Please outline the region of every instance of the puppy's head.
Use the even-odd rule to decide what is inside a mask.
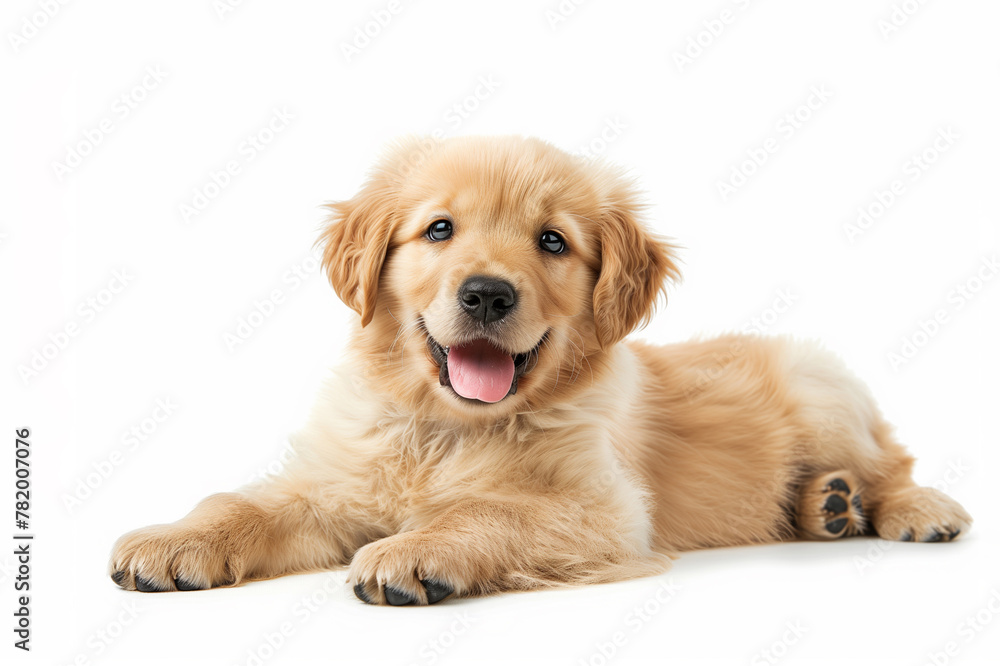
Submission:
[[[590,384],[608,349],[648,320],[668,278],[678,276],[668,246],[650,234],[639,221],[640,205],[630,183],[614,170],[570,155],[534,139],[469,137],[440,141],[412,139],[390,147],[355,198],[331,205],[332,217],[321,239],[328,276],[341,299],[360,314],[362,327],[353,346],[378,386],[415,411],[439,417],[443,414],[468,422],[487,422],[519,412],[537,410],[557,399],[568,398],[579,384]]]

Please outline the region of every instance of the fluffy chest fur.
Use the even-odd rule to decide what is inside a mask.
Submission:
[[[414,529],[424,525],[458,502],[469,499],[508,499],[526,495],[572,496],[584,512],[591,508],[620,515],[634,542],[644,545],[649,541],[648,499],[645,489],[623,453],[627,447],[615,440],[631,417],[629,405],[634,402],[625,382],[619,391],[608,391],[607,382],[600,382],[600,391],[580,395],[577,400],[548,407],[544,411],[519,413],[486,427],[444,422],[402,410],[376,392],[359,369],[348,365],[335,372],[320,397],[309,424],[292,440],[298,454],[295,472],[366,504],[364,511],[378,515],[387,530]],[[635,361],[630,351],[623,347],[616,350],[616,364],[629,368]]]

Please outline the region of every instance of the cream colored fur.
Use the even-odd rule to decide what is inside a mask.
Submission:
[[[342,299],[360,314],[348,353],[320,395],[310,421],[293,440],[297,456],[280,475],[235,492],[211,497],[177,523],[137,530],[119,539],[112,554],[109,573],[125,589],[162,590],[202,588],[347,565],[359,597],[384,604],[390,589],[420,604],[435,600],[421,580],[439,584],[456,596],[620,580],[664,571],[671,556],[684,550],[806,538],[828,539],[867,531],[889,539],[950,540],[967,531],[972,520],[956,501],[910,480],[912,460],[895,440],[865,387],[828,351],[784,338],[735,336],[663,346],[621,340],[648,319],[667,279],[678,277],[670,246],[644,228],[637,196],[620,171],[566,154],[540,141],[516,138],[464,138],[440,142],[412,139],[392,147],[357,197],[334,205],[322,239],[329,276]],[[516,286],[519,304],[499,334],[511,354],[526,352],[540,341],[536,365],[519,380],[517,392],[494,404],[468,402],[441,385],[426,340],[459,341],[465,329],[455,297],[458,284],[474,273],[499,276]],[[540,232],[557,228],[570,245],[564,256],[547,255],[536,246]],[[442,244],[427,241],[427,224],[444,215],[455,224],[455,236]]]

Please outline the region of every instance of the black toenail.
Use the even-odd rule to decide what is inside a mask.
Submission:
[[[961,533],[961,529],[956,529],[956,530],[949,532],[949,537],[950,539],[954,539],[958,537]]]
[[[823,506],[823,510],[835,514],[842,513],[847,510],[848,504],[844,498],[838,495],[830,495],[827,499]]]
[[[859,514],[863,514],[863,510],[861,498],[860,493],[851,498],[851,503],[854,508]]]
[[[846,526],[848,522],[848,518],[840,518],[827,523],[826,522],[825,529],[832,534],[837,534],[841,532]]]
[[[923,542],[940,542],[944,540],[945,535],[941,532],[937,530],[934,530],[929,537],[923,540]]]
[[[393,606],[402,606],[414,604],[416,600],[416,598],[406,593],[387,586],[385,588],[385,596],[388,603]]]
[[[120,570],[115,572],[111,575],[111,579],[119,586],[124,587],[124,584],[127,577],[127,572],[123,570]]]
[[[182,578],[176,578],[174,582],[177,590],[182,591],[194,591],[203,589],[200,585],[190,582]]]
[[[371,604],[372,602],[371,598],[366,594],[364,584],[359,582],[353,588],[355,595],[362,601],[367,604]]]
[[[434,581],[427,581],[421,580],[420,582],[425,588],[429,604],[435,604],[453,593],[453,588],[445,583]]]
[[[159,588],[151,581],[142,577],[137,575],[135,579],[137,589],[142,592],[158,592]]]
[[[909,542],[913,541],[913,537],[911,533],[909,532],[904,532],[900,538],[900,541],[907,542]]]
[[[850,488],[844,480],[840,478],[835,478],[828,483],[824,489],[825,490],[832,490],[850,493]]]

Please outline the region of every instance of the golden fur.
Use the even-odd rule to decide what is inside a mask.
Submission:
[[[649,319],[667,280],[679,277],[670,246],[644,228],[636,192],[620,171],[564,153],[536,139],[462,138],[441,142],[413,139],[392,146],[355,198],[335,204],[321,240],[328,275],[340,298],[360,315],[345,359],[321,394],[309,423],[293,440],[297,456],[280,475],[233,493],[211,496],[178,523],[132,531],[115,544],[109,573],[125,589],[160,590],[204,588],[344,565],[359,597],[372,603],[429,603],[439,598],[625,579],[664,571],[673,553],[699,548],[870,533],[889,539],[949,540],[968,530],[971,519],[961,506],[940,492],[915,485],[910,476],[912,459],[893,438],[866,389],[835,357],[815,346],[775,337],[734,336],[662,347],[622,339]],[[464,336],[455,290],[474,273],[502,277],[518,290],[518,308],[497,332],[506,353],[530,352],[538,363],[518,380],[516,393],[492,404],[463,399],[439,383],[438,367],[428,348],[428,336],[444,344]],[[570,249],[560,256],[539,250],[538,236],[547,229],[561,232]],[[454,223],[454,237],[436,244],[424,237],[429,223],[443,216]]]

